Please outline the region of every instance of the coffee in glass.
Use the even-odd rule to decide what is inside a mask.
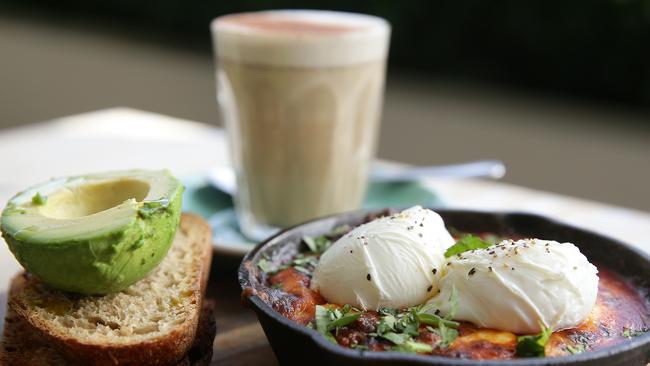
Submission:
[[[217,98],[229,138],[238,187],[235,202],[239,222],[243,233],[251,238],[261,240],[278,228],[293,225],[316,217],[359,208],[366,190],[369,165],[375,153],[382,102],[390,27],[384,19],[366,15],[326,11],[284,10],[225,15],[212,22],[217,68]]]

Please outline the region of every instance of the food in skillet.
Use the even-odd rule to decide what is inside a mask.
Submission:
[[[262,260],[257,264],[265,273],[267,287],[257,294],[285,317],[317,330],[332,342],[362,351],[398,351],[477,359],[513,359],[519,357],[564,355],[594,350],[618,343],[647,331],[648,313],[645,301],[631,286],[603,267],[596,269],[573,244],[536,239],[499,238],[490,233],[460,234],[449,235],[440,217],[430,210],[416,207],[378,219],[370,217],[369,222],[354,229],[341,228],[326,236],[302,239],[307,250],[281,262]]]

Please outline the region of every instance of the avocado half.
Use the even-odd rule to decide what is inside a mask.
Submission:
[[[0,229],[10,249],[22,266],[47,284],[57,289],[85,294],[103,294],[120,291],[145,276],[164,258],[170,247],[180,220],[183,187],[180,182],[167,171],[132,170],[54,179],[21,192],[12,198],[2,213]]]

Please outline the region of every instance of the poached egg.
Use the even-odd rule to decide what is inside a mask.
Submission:
[[[454,319],[468,321],[482,327],[491,328],[522,334],[540,333],[540,323],[554,331],[577,326],[588,317],[596,300],[598,288],[598,271],[574,244],[536,239],[507,240],[487,248],[464,252],[447,259],[444,276],[440,279],[440,292],[428,302],[445,315],[452,313]],[[450,299],[454,291],[457,298],[454,312]]]
[[[311,286],[330,302],[341,304],[349,304],[364,310],[377,310],[382,307],[405,308],[421,304],[438,292],[438,284],[445,261],[444,253],[447,248],[454,244],[454,240],[445,227],[442,219],[437,213],[419,206],[415,206],[394,215],[380,218],[355,228],[335,242],[321,257],[312,277]]]

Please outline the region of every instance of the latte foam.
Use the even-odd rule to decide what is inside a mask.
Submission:
[[[215,19],[211,25],[215,41],[215,49],[219,58],[249,64],[295,67],[332,67],[350,65],[374,61],[384,60],[387,56],[390,27],[386,21],[380,18],[368,15],[315,10],[278,10],[226,15]]]

